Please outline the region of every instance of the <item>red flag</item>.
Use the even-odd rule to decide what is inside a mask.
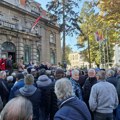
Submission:
[[[96,41],[100,41],[99,34],[97,31],[95,34],[95,37]]]
[[[43,17],[39,16],[34,23],[31,29],[31,32],[33,30],[36,25],[37,25],[39,21],[39,20]]]
[[[42,10],[41,16],[38,17],[32,26],[31,31],[33,30],[36,25],[37,25],[39,21],[42,17],[42,16],[46,16],[46,11],[44,10]]]

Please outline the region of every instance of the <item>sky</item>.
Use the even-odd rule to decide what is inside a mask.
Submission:
[[[79,50],[78,49],[76,45],[77,43],[77,36],[75,34],[73,37],[69,36],[66,37],[66,45],[70,45],[70,46],[74,52],[77,51],[81,51]],[[52,0],[35,0],[35,1],[40,3],[43,8],[46,9],[46,5],[48,1],[49,2]],[[77,9],[74,10],[76,11],[80,11],[81,8],[84,2],[83,1],[85,0],[81,0],[81,2],[79,10]],[[61,43],[62,45],[62,42]]]

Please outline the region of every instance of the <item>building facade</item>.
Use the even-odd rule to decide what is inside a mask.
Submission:
[[[70,53],[69,56],[69,60],[71,64],[69,67],[70,68],[88,68],[89,67],[89,63],[84,61],[80,53],[76,52],[72,52],[74,53]]]
[[[44,61],[49,62],[52,64],[56,64],[61,61],[61,44],[60,37],[59,28],[56,23],[52,24],[48,21],[50,21],[49,15],[46,11],[41,8],[40,4],[33,2],[29,2],[24,5],[21,4],[20,0],[0,0],[0,58],[5,57],[9,57],[7,56],[12,55],[13,59],[14,62],[18,62],[22,57],[27,65],[30,61],[41,63],[39,62]],[[39,16],[43,16],[42,17],[39,22],[35,27],[34,29],[31,29],[35,21]],[[44,12],[44,14],[41,13]]]
[[[115,45],[113,51],[114,49],[114,53],[113,62],[114,60],[113,66],[120,66],[120,56],[119,58],[120,54],[120,45],[118,44]]]

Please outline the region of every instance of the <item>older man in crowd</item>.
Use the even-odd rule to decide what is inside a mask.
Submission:
[[[73,90],[75,94],[78,98],[82,100],[83,99],[82,96],[82,90],[80,84],[78,83],[79,77],[79,72],[76,68],[75,70],[72,70],[72,74],[71,79],[70,79],[72,84]]]
[[[33,112],[32,105],[30,101],[29,100],[22,97],[18,97],[14,98],[7,103],[4,108],[0,114],[0,120],[32,120]]]
[[[116,88],[117,84],[117,80],[115,76],[114,78],[115,73],[116,72],[110,69],[108,71],[107,69],[106,75],[107,79],[105,80],[107,81],[114,85]]]
[[[92,112],[93,110],[94,114],[94,120],[113,120],[113,110],[117,107],[118,103],[118,98],[116,90],[114,86],[115,85],[113,85],[105,80],[105,71],[99,71],[96,76],[97,76],[97,79],[98,83],[92,86],[91,92],[90,94],[89,105]]]
[[[96,74],[96,73],[94,69],[89,69],[88,72],[88,78],[87,78],[85,83],[83,87],[83,98],[89,109],[89,104],[88,103],[91,89],[92,86],[97,83]]]
[[[9,101],[10,100],[15,97],[15,92],[20,89],[20,88],[24,86],[24,75],[22,73],[18,73],[16,76],[16,81],[11,89],[9,97]]]
[[[54,120],[91,120],[90,112],[89,111],[85,103],[77,98],[74,94],[73,91],[71,82],[66,78],[63,78],[59,80],[55,83],[55,92],[57,97],[60,102],[59,107],[60,108],[57,112],[54,117]]]
[[[33,106],[33,120],[39,120],[40,116],[40,112],[41,102],[41,91],[33,85],[34,83],[34,79],[33,75],[29,74],[27,74],[24,80],[25,85],[23,86],[25,87],[22,87],[18,90],[17,90],[15,95],[18,96],[22,96],[30,100]]]

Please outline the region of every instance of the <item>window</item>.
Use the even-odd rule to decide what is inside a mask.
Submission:
[[[73,61],[74,59],[74,54],[73,56]]]
[[[55,58],[55,53],[56,52],[52,51],[51,50],[50,57],[51,64],[55,64],[56,63]]]
[[[37,61],[40,62],[40,51],[41,50],[37,49]]]
[[[77,60],[78,59],[78,55],[76,55],[75,59]]]
[[[2,51],[4,51],[15,52],[16,50],[15,45],[13,43],[9,42],[4,42],[2,45]]]
[[[50,36],[50,43],[55,43],[55,37],[53,33],[51,33]]]
[[[31,59],[31,51],[29,50],[31,50],[30,47],[31,46],[25,45],[24,48],[24,59],[25,63],[29,63]]]

